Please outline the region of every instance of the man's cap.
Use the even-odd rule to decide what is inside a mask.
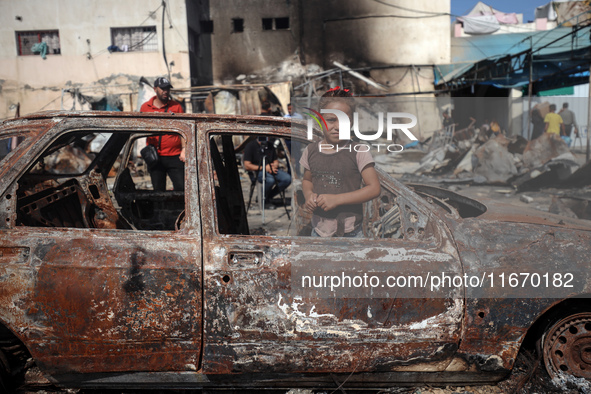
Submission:
[[[171,88],[173,87],[168,79],[163,77],[158,77],[154,82],[154,86],[156,89],[156,87],[164,89]]]

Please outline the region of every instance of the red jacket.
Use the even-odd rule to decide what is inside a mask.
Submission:
[[[180,135],[176,134],[163,134],[158,153],[161,156],[176,156],[180,155],[182,148],[182,143]],[[180,104],[173,100],[169,100],[166,106],[161,108],[155,107],[153,102],[156,98],[156,95],[141,106],[140,112],[157,112],[164,113],[162,112],[182,113],[184,112]],[[153,145],[158,147],[160,136],[147,137],[147,145]]]

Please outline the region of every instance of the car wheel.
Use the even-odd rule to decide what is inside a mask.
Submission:
[[[561,374],[568,374],[580,378],[584,378],[591,381],[591,312],[574,313],[564,318],[563,318],[547,329],[542,338],[542,351],[544,364],[547,371],[552,379],[559,378]]]

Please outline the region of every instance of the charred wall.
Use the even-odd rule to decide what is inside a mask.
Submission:
[[[411,3],[399,1],[381,2],[371,1],[337,0],[321,1],[301,0],[305,24],[303,34],[303,52],[307,63],[316,63],[329,68],[335,59],[353,67],[398,64],[433,64],[449,62],[449,20],[450,2],[445,0],[430,1],[424,0],[416,0]]]
[[[204,30],[207,24],[202,22],[211,21],[210,4],[210,0],[186,0],[186,6],[189,44],[189,55],[191,79],[191,86],[211,85],[213,83],[212,54],[212,34]]]
[[[232,79],[241,74],[247,74],[261,70],[268,66],[276,66],[297,51],[299,39],[298,2],[286,0],[261,0],[245,2],[238,0],[223,0],[211,5],[211,18],[213,22],[212,45],[212,58],[213,78],[215,82],[222,82]],[[238,28],[241,23],[242,31]]]

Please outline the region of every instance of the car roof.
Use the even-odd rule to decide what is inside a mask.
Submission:
[[[294,130],[299,137],[305,137],[304,132],[306,125],[304,121],[295,121],[291,118],[287,118],[275,116],[245,115],[205,114],[181,113],[150,113],[134,112],[112,111],[41,111],[43,112],[32,113],[19,118],[10,119],[6,119],[0,122],[0,128],[7,128],[29,120],[34,121],[51,120],[79,118],[84,119],[99,118],[122,119],[169,119],[232,123],[238,123],[248,125],[263,125],[274,126],[284,128],[291,128],[293,124],[298,128]]]
[[[151,113],[135,112],[111,111],[42,111],[40,112],[32,113],[19,118],[9,119],[5,119],[1,124],[8,124],[12,122],[26,119],[31,120],[55,118],[55,117],[70,118],[98,118],[102,117],[113,118],[174,118],[200,120],[215,120],[245,122],[252,123],[252,122],[287,126],[291,125],[293,119],[275,116],[245,115],[206,114],[178,113],[167,112],[163,113],[149,112]]]

